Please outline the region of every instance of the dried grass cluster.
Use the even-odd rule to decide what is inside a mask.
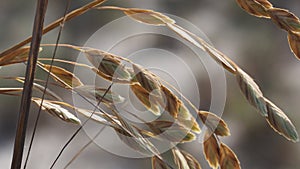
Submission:
[[[225,121],[211,112],[199,110],[188,100],[184,97],[179,97],[180,93],[153,73],[128,59],[101,50],[65,44],[46,44],[42,47],[55,46],[67,47],[83,53],[93,66],[64,60],[53,59],[54,62],[63,62],[69,64],[88,68],[104,79],[114,84],[121,84],[130,86],[131,91],[145,108],[159,118],[147,123],[142,119],[136,116],[140,120],[145,122],[142,127],[123,118],[122,113],[129,113],[134,117],[134,113],[117,109],[116,105],[123,104],[127,100],[117,93],[112,92],[109,88],[104,88],[97,86],[84,85],[77,76],[64,68],[43,63],[48,58],[39,58],[38,66],[49,74],[57,83],[48,83],[71,91],[90,102],[96,110],[88,110],[68,104],[48,88],[46,92],[48,99],[32,98],[33,102],[52,115],[66,122],[77,124],[83,127],[88,120],[93,120],[103,125],[112,127],[124,143],[143,154],[152,155],[152,168],[157,169],[177,168],[184,169],[201,169],[200,163],[192,155],[180,149],[176,146],[172,148],[170,152],[173,156],[172,161],[166,161],[161,153],[147,138],[168,141],[174,145],[195,140],[201,131],[201,125],[206,126],[205,135],[203,145],[203,152],[211,168],[232,169],[240,168],[239,160],[233,151],[219,139],[219,137],[230,136],[230,131]],[[299,141],[297,131],[292,123],[282,110],[264,96],[259,87],[252,78],[224,54],[198,36],[180,26],[171,18],[161,13],[146,9],[126,8],[111,6],[98,6],[106,1],[97,0],[66,15],[64,19],[60,19],[44,29],[44,34],[55,28],[64,20],[68,20],[92,9],[121,11],[133,19],[141,23],[165,27],[174,32],[191,44],[205,51],[226,70],[235,76],[242,92],[250,104],[256,108],[274,130],[287,139],[294,142]],[[288,38],[291,49],[296,57],[300,58],[300,21],[295,15],[285,9],[274,8],[268,0],[237,0],[238,4],[251,15],[270,19],[282,29],[288,32]],[[23,42],[7,50],[0,54],[0,66],[26,62],[30,47],[22,47],[32,39]],[[0,88],[0,94],[19,95],[23,88]],[[43,85],[49,82],[35,78],[34,89],[40,92],[44,89]],[[77,111],[88,118],[83,122],[70,111]],[[24,83],[24,77],[2,77],[6,79],[12,79]],[[106,107],[107,111],[98,106],[101,102]],[[98,104],[94,105],[91,101],[97,99]],[[202,123],[196,122],[197,117]],[[67,166],[73,161],[75,157]]]

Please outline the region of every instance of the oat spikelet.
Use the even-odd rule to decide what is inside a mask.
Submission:
[[[223,143],[221,143],[220,146],[220,169],[241,169],[240,163],[237,157],[233,151],[226,145]]]
[[[299,60],[300,58],[300,33],[296,33],[290,32],[288,34],[288,39],[290,47],[295,55],[296,56],[297,56]]]
[[[175,95],[167,88],[163,86],[162,87],[161,89],[164,95],[166,100],[165,103],[165,110],[170,113],[171,116],[175,118],[177,118],[179,109],[180,109],[182,103],[181,102],[176,95]],[[163,104],[162,106],[164,106]]]
[[[148,125],[149,127],[153,133],[152,137],[153,136],[160,135],[158,136],[162,139],[166,139],[172,142],[178,142],[182,143],[186,142],[190,142],[196,139],[196,135],[191,132],[190,133],[190,128],[187,128],[180,123],[164,120],[156,120],[151,122],[146,123],[147,127]],[[144,133],[147,135],[150,133]]]
[[[182,150],[181,151],[181,152],[185,158],[187,162],[190,169],[201,169],[201,166],[197,159],[190,154]]]
[[[198,114],[203,123],[208,127],[211,132],[213,132],[217,135],[222,136],[228,136],[230,135],[230,131],[226,123],[219,117],[212,113],[204,111],[199,111]]]
[[[219,165],[220,157],[220,149],[216,138],[215,135],[210,132],[206,132],[204,138],[203,149],[205,157],[209,164],[213,169],[217,169]]]
[[[237,68],[237,72],[236,77],[241,90],[251,105],[258,109],[262,116],[266,117],[268,115],[267,113],[266,104],[263,98],[264,98],[262,93],[258,86],[254,81],[249,75],[239,68]]]
[[[184,151],[180,150],[177,148],[173,148],[172,150],[174,162],[175,162],[177,168],[180,169],[201,169],[201,167],[198,161],[190,154]]]
[[[299,140],[298,134],[295,128],[295,127],[289,119],[281,109],[277,107],[277,106],[267,99],[265,99],[267,104],[268,115],[267,120],[271,127],[277,132],[281,135],[283,135],[285,138],[294,142],[298,142]]]
[[[271,17],[272,21],[282,29],[286,30],[287,31],[296,32],[300,32],[300,22],[298,17],[292,13],[287,10],[278,8],[272,8],[268,10],[268,11]]]
[[[149,94],[150,93],[143,88],[143,87],[138,84],[133,84],[129,86],[131,87],[130,88],[138,99],[139,99],[144,106],[155,115],[157,116],[161,115],[160,105],[158,103],[160,98],[153,97],[153,96]]]
[[[134,64],[132,64],[135,75],[133,79],[138,81],[143,88],[153,95],[157,97],[162,97],[161,94],[161,89],[160,89],[162,85],[161,84],[157,77],[147,70],[142,68],[141,66]]]
[[[72,87],[78,87],[83,85],[83,84],[78,77],[77,77],[72,73],[63,68],[57,66],[53,66],[52,65],[51,73],[55,75],[56,76],[52,76],[55,80],[59,82],[67,88]],[[50,68],[51,66],[46,64],[42,64],[43,67],[48,71],[50,71]]]
[[[42,105],[41,106],[41,101],[43,101],[39,98],[32,98],[33,102],[37,104],[37,105],[42,107],[42,110],[44,110],[48,112],[52,115],[59,118],[60,119],[66,122],[68,122],[76,124],[81,124],[81,121],[75,116],[66,109],[55,103],[50,101],[51,100],[44,100]]]
[[[116,55],[114,55],[110,53],[95,49],[91,49],[85,50],[81,49],[81,51],[83,51],[87,58],[95,67],[94,71],[99,75],[107,80],[122,83],[130,83],[131,77],[132,79],[130,70],[125,67],[121,62],[124,60],[120,57]]]
[[[250,14],[259,17],[270,18],[268,13],[267,10],[267,9],[272,7],[272,5],[269,1],[265,0],[237,0],[237,2],[241,8],[242,8]]]

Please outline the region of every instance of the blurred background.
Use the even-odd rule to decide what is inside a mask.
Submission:
[[[227,1],[207,0],[131,0],[123,1],[111,0],[105,4],[132,7],[152,9],[160,12],[174,15],[185,19],[194,24],[206,34],[214,46],[232,59],[254,78],[261,88],[265,96],[278,105],[289,117],[300,132],[300,116],[299,112],[300,88],[300,62],[294,57],[289,48],[285,32],[277,28],[270,20],[262,19],[251,16],[245,12],[232,0]],[[242,168],[263,169],[269,168],[276,169],[294,169],[300,167],[300,144],[290,142],[272,130],[262,116],[252,107],[248,103],[240,91],[234,77],[226,71],[227,85],[226,105],[222,118],[228,123],[232,136],[221,139],[232,148],[239,158]],[[46,113],[42,113],[41,119],[32,150],[28,168],[48,168],[55,158],[60,149],[71,135],[77,129],[75,125],[64,123]],[[32,0],[23,1],[9,0],[0,0],[0,21],[1,25],[0,34],[0,51],[4,50],[31,35],[36,2]],[[61,38],[61,43],[69,43],[77,45],[83,45],[93,33],[106,24],[113,20],[123,16],[119,11],[101,11],[91,10],[91,11],[66,23]],[[10,167],[19,108],[20,97],[0,95],[0,168],[6,168]],[[134,159],[117,156],[106,151],[95,145],[90,145],[69,168],[99,168],[104,169],[151,168],[151,161],[147,159]],[[81,132],[67,149],[57,164],[56,168],[62,168],[83,145],[89,140],[84,132]],[[200,107],[205,110],[209,109],[211,97],[209,79],[205,77],[197,77],[197,83],[201,82],[199,90],[201,97]],[[50,1],[46,17],[45,26],[63,15],[66,1]],[[194,155],[200,162],[204,169],[209,168],[202,154],[202,145],[196,141],[181,146],[187,151]],[[24,64],[19,64],[0,68],[0,76],[24,76],[25,68]],[[300,17],[300,1],[296,0],[288,1],[270,1],[277,7],[288,9]],[[179,46],[168,41],[156,40],[153,46],[169,49],[171,51]],[[32,105],[31,113],[28,130],[27,144],[32,131],[33,124],[37,111],[36,105]],[[79,55],[74,50],[59,49],[57,57],[66,58]],[[43,43],[54,43],[57,36],[57,29],[43,36]],[[18,82],[1,79],[0,87],[22,86]],[[90,2],[85,0],[83,1],[73,0],[70,8],[74,9]],[[65,92],[61,96],[71,102],[70,93]],[[43,55],[51,55],[52,49],[46,49]],[[43,73],[38,71],[36,76],[43,77]],[[70,71],[73,67],[67,67]],[[199,70],[192,67],[191,70]]]

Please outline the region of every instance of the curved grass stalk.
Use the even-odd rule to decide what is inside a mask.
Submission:
[[[63,17],[55,21],[44,28],[42,33],[45,34],[58,27],[59,27],[63,20],[64,21],[65,19],[65,22],[70,20],[87,12],[94,7],[99,5],[107,1],[108,0],[95,0],[90,3],[86,5],[74,10],[67,14],[65,18]],[[33,37],[28,37],[28,38],[9,48],[4,51],[0,54],[0,57],[7,55],[20,48],[31,42],[32,38]]]
[[[175,21],[168,17],[160,13],[150,10],[145,9],[127,8],[106,6],[102,6],[95,9],[107,9],[118,10],[123,12],[127,15],[133,19],[137,21],[145,24],[149,24],[157,26],[165,26],[167,27],[192,44],[202,49],[210,55],[217,63],[221,64],[223,68],[227,70],[231,73],[236,76],[238,82],[241,90],[247,99],[249,103],[255,107],[261,114],[269,120],[274,120],[277,122],[269,123],[273,129],[281,135],[283,135],[287,139],[294,142],[299,142],[299,137],[295,127],[287,117],[279,115],[283,113],[283,111],[270,111],[272,108],[271,104],[268,104],[269,100],[264,97],[258,86],[250,76],[246,73],[224,54],[206,42],[201,38],[192,33],[185,29],[175,24]],[[277,117],[278,118],[270,119],[273,117]]]

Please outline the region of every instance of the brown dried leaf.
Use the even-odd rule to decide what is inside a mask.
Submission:
[[[271,127],[277,132],[281,135],[283,135],[285,138],[294,142],[298,142],[299,140],[298,134],[295,127],[290,120],[280,108],[279,108],[273,103],[267,99],[265,99],[267,104],[268,115],[267,120]]]
[[[160,107],[158,103],[160,98],[154,97],[153,96],[149,94],[150,93],[143,88],[143,87],[138,84],[134,84],[130,85],[131,89],[137,98],[142,102],[145,107],[155,115],[157,116],[161,115],[161,112]]]
[[[272,4],[269,1],[265,0],[236,0],[240,7],[250,14],[259,17],[270,18],[269,13],[268,15],[267,9],[272,8]]]
[[[52,73],[56,76],[52,76],[54,79],[62,84],[67,88],[72,87],[78,87],[83,85],[79,78],[78,78],[72,73],[60,67],[56,66],[52,66],[51,74]],[[42,66],[49,71],[50,71],[50,65],[44,64]]]
[[[219,165],[220,157],[220,149],[216,138],[215,135],[210,132],[206,132],[204,138],[203,149],[205,157],[209,164],[213,169],[217,169]]]
[[[300,32],[300,21],[298,17],[292,13],[287,10],[278,8],[272,8],[268,10],[269,13],[271,18],[275,24],[276,24],[281,28],[289,32],[289,31],[294,32]]]
[[[290,47],[292,51],[296,57],[296,58],[300,59],[300,33],[295,33],[289,32],[288,35],[288,39]]]
[[[258,109],[262,116],[267,117],[268,114],[267,113],[266,104],[262,93],[258,86],[250,76],[241,69],[239,68],[237,68],[237,72],[236,77],[239,84],[240,88],[244,95],[247,99],[251,105]]]
[[[100,9],[107,9],[120,10],[133,19],[139,22],[141,22],[147,24],[158,26],[162,26],[166,24],[167,23],[174,24],[175,22],[174,20],[163,14],[152,10],[143,9],[135,8],[125,8],[110,6],[105,6],[97,8]]]
[[[81,121],[75,116],[66,109],[60,106],[60,105],[49,100],[43,100],[43,104],[41,105],[41,103],[42,99],[38,98],[32,98],[33,102],[35,103],[39,106],[42,106],[42,110],[44,110],[51,114],[52,115],[59,118],[63,121],[81,125]]]
[[[238,159],[234,152],[226,145],[222,143],[220,145],[220,169],[241,169],[239,160]]]
[[[29,55],[30,46],[25,46],[27,47],[23,47],[16,50],[12,52],[7,55],[1,57],[0,60],[0,66],[2,66],[18,63],[25,62],[27,59]],[[40,48],[40,52],[42,49],[43,48]]]
[[[204,124],[213,132],[217,135],[222,136],[226,136],[230,135],[230,131],[227,125],[221,118],[214,114],[209,112],[203,111],[199,111],[198,114]]]

